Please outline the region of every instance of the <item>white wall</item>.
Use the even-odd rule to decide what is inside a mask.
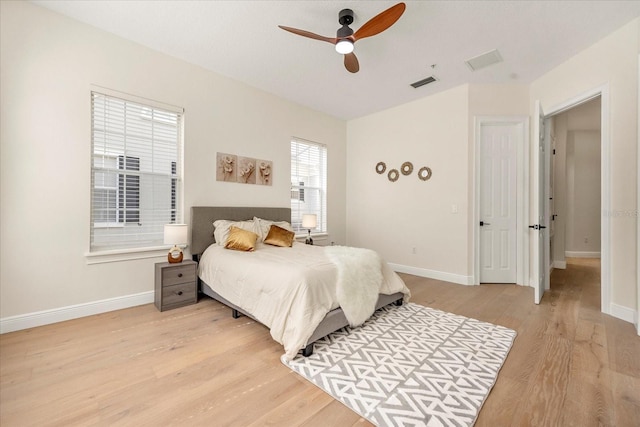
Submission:
[[[566,156],[567,208],[566,241],[565,250],[568,256],[592,256],[600,253],[601,211],[601,185],[600,181],[601,165],[600,131],[569,131],[567,135]]]
[[[610,123],[609,133],[611,161],[610,165],[611,199],[610,206],[603,206],[603,214],[610,216],[611,230],[611,301],[615,314],[629,319],[636,310],[636,221],[634,215],[624,214],[636,211],[637,137],[638,107],[638,62],[640,19],[636,19],[552,70],[531,84],[530,111],[534,112],[534,102],[539,99],[543,106],[549,109],[604,85],[609,85]]]
[[[468,182],[468,86],[462,86],[385,111],[348,122],[347,219],[347,241],[349,245],[366,247],[378,250],[386,260],[392,263],[457,276],[468,276],[467,262]],[[375,167],[379,161],[386,162],[387,170],[398,169],[406,161],[412,162],[415,171],[409,176],[401,175],[397,182],[390,182],[385,174],[376,174]],[[421,181],[417,176],[417,170],[424,166],[430,167],[434,173],[429,181]],[[451,213],[455,204],[458,213]]]
[[[523,85],[464,85],[417,101],[348,122],[347,233],[349,245],[369,247],[379,251],[385,259],[403,271],[460,283],[473,283],[473,229],[471,209],[473,198],[473,117],[480,115],[526,115],[528,111],[528,87]],[[414,164],[414,173],[409,176],[402,176],[395,184],[375,172],[375,165],[380,161],[387,163],[387,170],[400,167],[407,160]],[[422,166],[432,167],[433,175],[429,181],[421,182],[415,172]]]
[[[185,221],[189,221],[189,207],[195,205],[288,206],[290,202],[290,138],[294,136],[327,144],[329,153],[328,212],[330,239],[339,242],[345,242],[345,215],[346,123],[133,43],[26,2],[4,2],[0,3],[1,125],[0,308],[0,319],[48,310],[64,312],[66,308],[136,295],[152,302],[154,263],[165,258],[157,258],[89,265],[85,256],[89,245],[90,170],[90,91],[93,84],[185,108],[184,189]],[[215,157],[217,151],[272,160],[274,165],[273,187],[217,182],[215,178]]]

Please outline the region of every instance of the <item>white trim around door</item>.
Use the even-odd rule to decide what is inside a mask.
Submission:
[[[599,96],[601,97],[601,311],[606,314],[613,315],[610,296],[611,290],[611,189],[610,117],[609,83],[602,86],[597,87],[548,109],[545,108],[546,118],[558,114],[589,101]]]

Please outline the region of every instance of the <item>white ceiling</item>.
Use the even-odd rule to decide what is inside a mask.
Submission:
[[[298,36],[279,29],[277,25],[286,25],[333,38],[338,27],[338,12],[345,7],[354,10],[355,20],[351,26],[355,31],[375,15],[397,3],[392,1],[121,1],[40,0],[32,2],[133,41],[298,103],[342,119],[352,119],[414,100],[465,83],[528,83],[633,19],[640,15],[640,1],[408,1],[404,15],[388,31],[356,42],[355,51],[360,63],[360,71],[353,75],[345,70],[342,58],[331,44]],[[505,61],[472,73],[463,61],[497,48]],[[438,82],[414,90],[409,84],[433,74]]]

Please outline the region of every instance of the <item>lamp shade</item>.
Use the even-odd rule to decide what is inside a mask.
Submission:
[[[317,215],[315,214],[303,214],[302,221],[302,227],[305,228],[311,229],[312,228],[316,228],[317,224]]]
[[[182,244],[186,244],[188,240],[188,226],[185,224],[165,224],[164,227],[164,244],[170,244],[175,245]]]

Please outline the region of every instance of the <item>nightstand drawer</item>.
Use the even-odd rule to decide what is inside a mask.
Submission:
[[[195,283],[186,283],[163,287],[162,292],[162,298],[163,306],[170,306],[179,304],[196,302],[197,295]]]
[[[167,262],[155,264],[155,284],[154,303],[158,310],[163,311],[197,303],[198,299],[197,267],[197,263],[191,260],[187,260],[180,263],[169,263]]]
[[[196,269],[194,265],[185,265],[181,266],[163,269],[162,274],[162,280],[163,286],[169,286],[182,283],[193,282],[196,280]]]

